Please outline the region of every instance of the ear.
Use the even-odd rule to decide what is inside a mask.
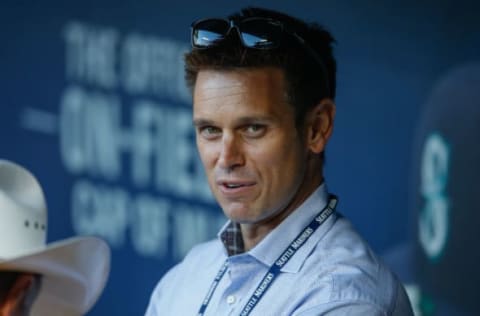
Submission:
[[[336,109],[334,102],[330,99],[326,98],[321,100],[322,101],[309,111],[306,118],[306,125],[307,147],[312,152],[318,154],[324,151],[327,143],[333,131],[334,120]]]

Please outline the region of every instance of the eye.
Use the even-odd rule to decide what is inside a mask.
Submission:
[[[266,130],[266,126],[261,124],[250,124],[246,126],[245,125],[244,132],[250,137],[258,137],[262,136],[265,132]]]
[[[197,129],[197,133],[199,133],[199,135],[206,139],[213,139],[221,135],[221,129],[217,127],[213,126],[202,126]]]

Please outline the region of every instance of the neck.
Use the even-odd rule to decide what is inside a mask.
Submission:
[[[254,223],[244,223],[240,224],[245,251],[248,251],[254,247],[259,243],[272,231],[279,225],[305,201],[318,187],[323,182],[323,178],[321,174],[315,176],[315,174],[304,180],[304,183],[309,183],[309,185],[304,185],[302,184],[287,206],[280,212],[276,212],[274,216]]]
[[[253,248],[271,231],[276,227],[279,223],[276,225],[267,225],[245,224],[241,224],[242,239],[243,237],[245,251],[248,251]]]

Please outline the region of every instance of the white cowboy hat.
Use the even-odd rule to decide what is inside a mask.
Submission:
[[[31,315],[40,316],[64,316],[83,315],[92,307],[104,289],[110,268],[110,250],[105,241],[95,237],[75,237],[46,245],[47,217],[47,210],[43,192],[38,182],[32,174],[21,166],[5,160],[0,160],[0,270],[37,272],[42,275],[42,283],[40,293],[33,305]]]

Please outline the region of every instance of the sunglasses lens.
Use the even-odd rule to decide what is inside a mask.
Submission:
[[[201,21],[195,24],[192,29],[192,42],[195,47],[208,47],[215,44],[225,38],[229,30],[230,26],[228,22],[224,20],[216,19],[210,19]]]
[[[241,22],[240,26],[241,32],[241,36],[245,46],[253,48],[261,49],[265,49],[277,47],[281,39],[281,26],[269,20],[263,19],[248,19]]]

